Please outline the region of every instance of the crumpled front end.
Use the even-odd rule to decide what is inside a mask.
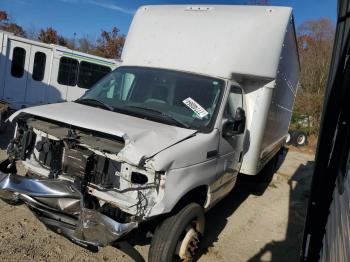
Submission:
[[[55,231],[64,235],[72,241],[87,248],[99,247],[108,245],[138,226],[137,222],[122,223],[118,222],[96,210],[90,209],[84,206],[84,198],[81,192],[77,189],[75,184],[69,181],[62,180],[40,179],[25,177],[11,173],[7,174],[2,171],[7,172],[10,164],[9,161],[5,161],[0,164],[0,198],[12,204],[25,203],[45,225]]]
[[[17,125],[15,135],[7,149],[8,159],[0,164],[0,197],[11,203],[25,202],[42,222],[55,231],[63,234],[76,243],[86,247],[106,246],[127,233],[149,218],[152,208],[161,201],[164,195],[165,172],[160,172],[147,165],[147,159],[143,160],[137,165],[130,163],[124,158],[124,154],[128,147],[127,142],[121,137],[116,137],[111,135],[29,115],[17,119]],[[26,177],[17,174],[16,162],[21,162],[26,170]]]

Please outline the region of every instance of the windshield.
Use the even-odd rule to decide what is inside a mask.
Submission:
[[[159,69],[135,67],[119,67],[100,81],[81,98],[76,102],[98,107],[151,120],[198,130],[208,130],[218,108],[221,96],[225,83],[223,80],[181,72]]]

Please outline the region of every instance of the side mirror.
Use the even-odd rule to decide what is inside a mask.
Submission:
[[[223,125],[222,132],[223,137],[232,137],[232,136],[244,133],[245,128],[246,118],[245,112],[243,108],[240,107],[236,109],[236,110],[234,119],[228,121]]]

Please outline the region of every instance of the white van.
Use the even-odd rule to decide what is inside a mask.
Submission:
[[[68,49],[61,46],[43,43],[16,36],[10,33],[0,31],[0,100],[6,101],[11,109],[18,109],[31,106],[66,101],[71,101],[76,99],[83,95],[87,89],[88,89],[100,79],[118,66],[120,62],[116,60],[103,58]]]
[[[0,164],[0,193],[2,197],[29,205],[43,223],[78,244],[89,248],[108,245],[146,221],[153,220],[155,225],[148,261],[188,261],[194,259],[205,227],[205,213],[232,190],[239,172],[254,176],[275,156],[285,143],[299,79],[299,63],[292,11],[290,7],[233,6],[216,5],[212,6],[141,6],[134,16],[122,54],[122,65],[108,75],[76,101],[22,109],[10,117],[17,122],[17,133],[7,149],[9,158]],[[21,161],[28,171],[28,178],[16,174],[16,161]]]

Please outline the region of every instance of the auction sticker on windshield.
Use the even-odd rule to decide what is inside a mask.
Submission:
[[[196,101],[189,97],[182,102],[194,112],[198,115],[198,117],[202,118],[208,115],[208,112],[200,105],[199,105]]]

